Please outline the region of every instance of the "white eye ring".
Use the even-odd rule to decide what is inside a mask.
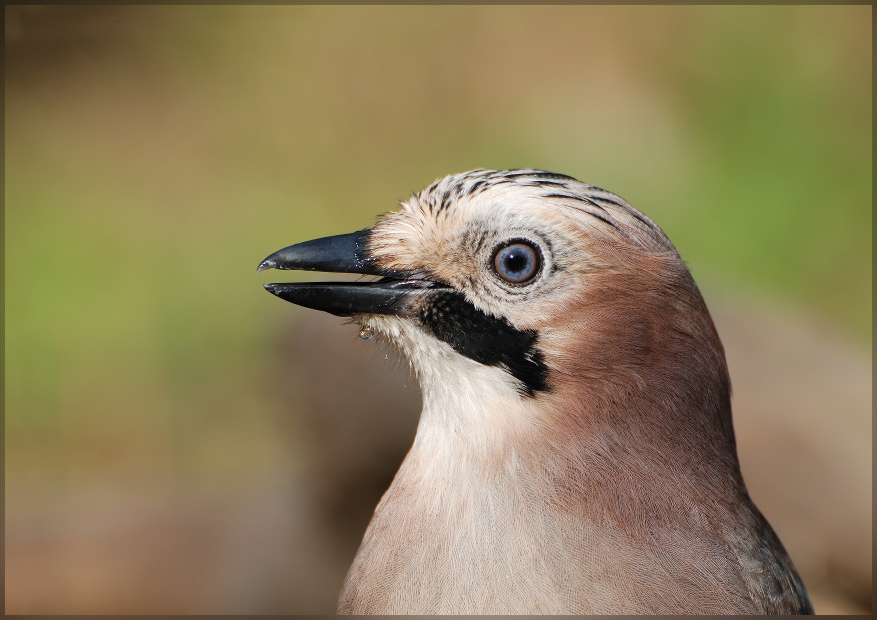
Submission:
[[[541,270],[543,261],[539,248],[528,241],[520,239],[515,239],[501,245],[495,250],[492,262],[493,271],[503,280],[514,285],[524,285],[534,280]]]

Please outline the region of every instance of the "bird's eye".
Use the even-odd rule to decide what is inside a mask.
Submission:
[[[493,261],[493,267],[496,274],[504,280],[512,284],[525,284],[536,276],[541,268],[542,258],[538,249],[529,243],[522,241],[514,241],[506,245],[502,246],[496,251]]]

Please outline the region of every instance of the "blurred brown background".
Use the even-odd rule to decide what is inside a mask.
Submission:
[[[267,254],[296,241],[360,229],[438,176],[474,168],[536,167],[562,172],[617,192],[660,223],[688,262],[714,314],[731,366],[740,457],[750,492],[788,547],[821,613],[871,611],[871,167],[871,7],[529,7],[525,6],[325,7],[77,7],[5,6],[5,165],[5,587],[6,613],[330,613],[371,511],[404,456],[416,426],[420,395],[406,368],[335,318],[297,309],[265,293],[254,268]]]

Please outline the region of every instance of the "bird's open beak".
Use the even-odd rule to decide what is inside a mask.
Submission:
[[[426,289],[433,287],[433,283],[425,280],[411,278],[410,274],[384,271],[368,254],[367,242],[370,231],[366,229],[358,232],[317,239],[289,246],[270,255],[260,263],[257,272],[268,269],[322,271],[384,276],[381,280],[369,282],[270,283],[263,285],[267,290],[278,297],[295,304],[341,316],[351,316],[359,314],[381,314],[404,315],[416,297]]]

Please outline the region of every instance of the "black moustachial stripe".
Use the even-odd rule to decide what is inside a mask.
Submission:
[[[452,346],[454,350],[482,364],[504,368],[522,383],[522,393],[532,397],[536,392],[548,391],[547,377],[548,371],[537,345],[537,332],[517,329],[503,319],[489,315],[477,309],[460,293],[449,292],[432,295],[429,302],[421,311],[420,318],[424,325],[428,326],[436,337]]]

